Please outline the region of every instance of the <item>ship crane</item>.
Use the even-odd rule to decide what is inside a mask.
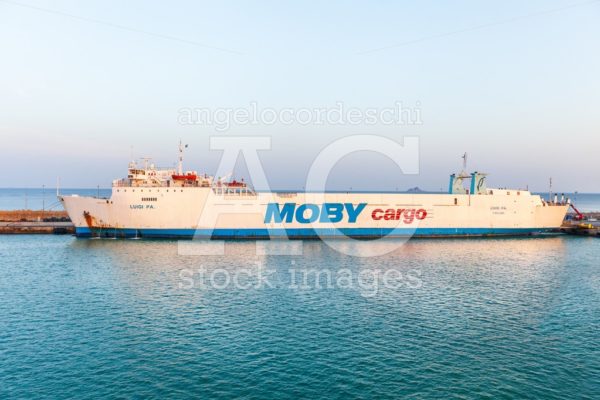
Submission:
[[[576,215],[575,214],[574,220],[578,221],[582,221],[584,219],[584,215],[575,207],[573,203],[570,203],[571,208],[575,211]]]

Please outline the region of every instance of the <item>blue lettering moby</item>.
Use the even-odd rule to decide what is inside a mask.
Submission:
[[[349,203],[326,203],[319,205],[310,203],[297,205],[296,203],[284,203],[282,207],[277,203],[269,203],[267,207],[264,222],[268,223],[272,222],[279,223],[285,222],[290,223],[295,220],[299,223],[303,224],[316,222],[327,223],[327,222],[336,223],[342,221],[347,214],[348,223],[356,223],[357,219],[368,203],[360,203],[356,205]]]

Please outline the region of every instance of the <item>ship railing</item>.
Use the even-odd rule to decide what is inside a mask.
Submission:
[[[148,182],[134,183],[127,181],[115,181],[112,186],[115,187],[126,187],[124,188],[133,187],[131,188],[140,187],[175,187],[177,186],[170,185],[166,182]]]
[[[208,188],[212,187],[216,194],[217,192],[224,195],[224,191],[234,195],[255,195],[254,190],[244,183],[230,184],[215,184],[209,176],[205,175],[196,180],[178,180],[164,179],[164,177],[153,176],[140,179],[130,177],[113,180],[112,187],[132,188],[139,187],[162,187],[166,188],[173,187],[199,187]]]
[[[281,198],[293,198],[298,196],[298,193],[296,192],[277,192],[276,195]]]
[[[234,187],[216,186],[212,188],[214,194],[228,197],[230,196],[234,197],[251,196],[256,196],[256,193],[251,189],[247,187]]]

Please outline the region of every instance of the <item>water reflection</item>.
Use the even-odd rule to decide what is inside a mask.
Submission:
[[[378,271],[382,274],[391,269],[397,270],[399,274],[389,273],[388,277],[418,273],[424,286],[443,288],[460,287],[464,290],[487,285],[499,289],[542,282],[559,273],[565,266],[565,249],[563,237],[548,236],[535,238],[437,239],[422,239],[409,241],[392,253],[377,257],[361,258],[339,253],[320,241],[307,241],[302,243],[302,255],[292,256],[257,255],[255,241],[226,242],[224,255],[202,256],[189,256],[177,254],[177,241],[145,240],[72,240],[68,246],[76,252],[85,253],[86,257],[110,265],[107,271],[117,277],[125,284],[143,295],[146,288],[156,288],[158,284],[164,291],[181,292],[183,270],[196,274],[200,269],[204,273],[217,275],[216,270],[222,271],[220,279],[234,280],[236,272],[247,269],[242,286],[247,289],[248,275],[256,275],[261,269],[272,272],[274,284],[261,288],[268,289],[272,287],[285,288],[294,277],[289,270],[327,270],[334,277],[341,269],[348,269],[354,274],[352,278],[370,271]],[[217,285],[219,289],[234,288],[233,281],[230,285]],[[340,246],[353,246],[355,241],[348,241]],[[372,246],[378,246],[378,241],[373,241]],[[324,271],[322,278],[329,278]]]
[[[184,396],[259,397],[340,397],[339,389],[344,389],[343,397],[386,398],[414,395],[433,399],[448,388],[458,393],[495,397],[569,398],[576,387],[582,396],[591,398],[600,360],[597,350],[600,294],[597,289],[600,240],[565,237],[481,239],[412,240],[393,253],[373,258],[359,258],[337,253],[321,242],[303,241],[303,256],[256,256],[254,242],[227,242],[225,256],[178,256],[176,241],[119,240],[80,240],[69,237],[0,237],[2,296],[0,300],[0,342],[6,347],[2,367],[5,382],[18,382],[13,388],[33,393],[60,393],[73,398],[92,387],[109,397],[131,397],[144,392],[159,396],[176,392]],[[367,289],[308,285],[305,289],[290,289],[291,269],[338,272],[346,268],[355,278],[360,272],[397,271],[404,277],[411,271],[420,272],[421,286],[380,286],[373,297]],[[272,288],[238,290],[233,287],[180,289],[180,270],[204,268],[206,273],[226,271],[230,273],[259,266],[274,270],[279,282]]]

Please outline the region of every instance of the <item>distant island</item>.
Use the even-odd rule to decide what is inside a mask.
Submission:
[[[427,192],[423,190],[418,187],[414,187],[406,190],[406,193],[424,193]]]

